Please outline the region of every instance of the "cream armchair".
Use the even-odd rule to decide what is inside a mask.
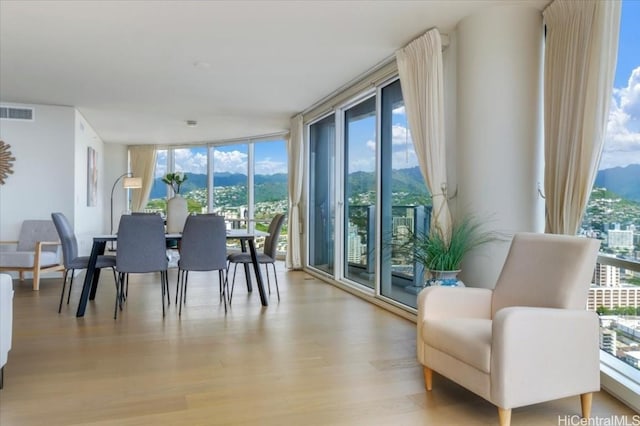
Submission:
[[[522,233],[515,235],[495,289],[428,287],[418,295],[417,356],[424,368],[424,377],[427,390],[432,391],[432,371],[439,373],[498,406],[500,425],[509,425],[513,408],[580,394],[583,418],[590,415],[592,392],[599,390],[599,325],[596,313],[584,310],[600,243],[598,240],[560,235]]]

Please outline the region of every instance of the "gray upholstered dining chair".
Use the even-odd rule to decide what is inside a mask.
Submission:
[[[226,274],[227,270],[226,257],[226,229],[224,217],[212,214],[189,215],[185,223],[180,244],[180,258],[178,262],[178,278],[176,292],[176,302],[179,306],[179,315],[181,315],[182,305],[186,303],[186,295],[189,271],[218,271],[219,279],[220,297],[224,301],[225,313],[227,309],[226,297],[227,291],[227,283]],[[178,293],[180,293],[180,299],[178,302]]]
[[[275,282],[278,300],[280,300],[276,269],[275,265],[278,241],[285,218],[284,214],[276,214],[270,223],[268,230],[269,235],[265,239],[263,252],[257,254],[257,259],[259,264],[264,264],[267,277],[268,290],[270,294],[270,283],[268,266],[270,263],[273,268]],[[251,255],[247,252],[240,252],[238,253],[231,253],[227,258],[229,267],[233,263],[235,264],[229,301],[231,304],[235,282],[235,277],[238,264],[248,264],[252,263]]]
[[[68,305],[72,288],[75,270],[87,269],[89,261],[89,256],[79,256],[77,239],[70,223],[63,213],[57,212],[51,214],[52,219],[59,236],[62,248],[64,269],[63,284],[60,298],[58,314],[60,313],[64,297],[64,294],[68,275],[70,276],[67,300]],[[116,258],[113,256],[100,255],[97,259],[95,268],[112,268],[117,289],[117,278],[115,272]]]
[[[163,316],[165,315],[165,296],[167,300],[167,305],[170,304],[167,272],[168,264],[166,253],[166,247],[164,231],[164,223],[160,215],[122,215],[118,230],[116,260],[116,270],[118,274],[116,299],[113,319],[117,318],[118,305],[122,309],[123,303],[126,299],[128,291],[128,281],[130,273],[141,273],[160,272]]]

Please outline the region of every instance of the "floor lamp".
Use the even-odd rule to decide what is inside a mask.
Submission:
[[[131,172],[127,172],[118,177],[115,181],[112,188],[111,193],[111,198],[110,211],[111,215],[110,224],[110,234],[113,234],[113,201],[114,191],[119,181],[123,179],[123,189],[133,189],[142,187],[142,179],[138,177],[134,177]],[[111,250],[113,250],[113,246],[112,244]]]

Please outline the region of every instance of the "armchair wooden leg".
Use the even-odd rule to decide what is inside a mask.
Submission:
[[[423,370],[424,378],[425,382],[425,386],[428,392],[432,390],[432,370],[424,365]]]
[[[506,409],[499,407],[498,406],[499,422],[500,426],[510,426],[511,416],[511,409]]]
[[[33,290],[35,291],[39,291],[40,277],[40,270],[38,269],[34,269],[33,274]]]
[[[580,395],[581,401],[582,413],[582,417],[585,418],[590,418],[590,416],[592,404],[593,393],[586,393]]]

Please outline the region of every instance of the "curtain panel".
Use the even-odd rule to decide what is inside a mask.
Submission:
[[[442,45],[440,33],[437,29],[432,29],[396,52],[396,57],[408,123],[420,168],[432,197],[433,207],[431,221],[431,230],[441,234],[445,241],[449,241],[452,221],[447,198],[447,181],[444,118],[444,99]]]
[[[621,6],[618,0],[599,1],[593,0],[574,1],[570,0],[555,0],[543,13],[546,29],[544,78],[545,161],[546,232],[572,235],[577,233],[595,179],[604,141],[616,64]]]
[[[302,269],[302,248],[301,244],[302,224],[302,214],[300,205],[302,194],[304,166],[303,125],[303,118],[300,113],[291,120],[291,128],[287,142],[288,158],[288,184],[289,200],[288,223],[288,246],[286,256],[286,266],[290,269]]]
[[[132,211],[137,212],[142,211],[148,202],[154,179],[154,174],[156,159],[156,145],[146,145],[144,146],[129,147],[130,169],[133,176],[142,178],[142,187],[138,190],[131,191]]]

